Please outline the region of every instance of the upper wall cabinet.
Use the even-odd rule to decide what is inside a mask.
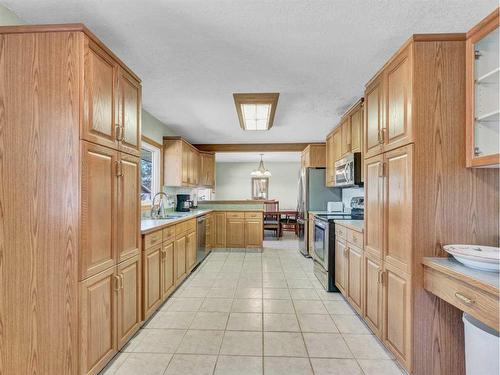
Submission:
[[[467,33],[466,50],[466,127],[467,131],[466,146],[466,161],[467,167],[498,167],[500,163],[499,149],[500,107],[499,89],[500,74],[499,51],[499,12],[498,8]]]
[[[301,166],[306,168],[309,167],[325,167],[326,157],[326,144],[311,144],[306,147],[302,153],[301,158]]]
[[[182,186],[191,187],[200,185],[200,168],[203,167],[200,154],[196,148],[180,137],[164,137],[164,185],[169,186]],[[204,162],[206,167],[207,162],[205,158]]]
[[[140,82],[137,78],[127,71],[108,53],[90,38],[84,37],[84,83],[83,116],[81,136],[85,140],[138,156],[140,152],[140,136],[141,132],[140,124],[141,88]]]
[[[198,185],[200,186],[215,187],[215,155],[212,153],[204,152],[200,152],[199,155],[199,161],[200,159],[199,168]]]
[[[412,115],[412,44],[407,44],[390,60],[378,75],[367,84],[365,92],[366,107],[365,138],[365,158],[406,145],[413,142]]]

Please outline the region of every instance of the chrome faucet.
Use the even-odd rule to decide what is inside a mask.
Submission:
[[[151,212],[151,218],[153,219],[157,219],[161,217],[163,210],[164,207],[163,202],[163,197],[164,195],[166,199],[168,199],[168,195],[163,192],[159,192],[153,197],[152,201]],[[156,201],[157,196],[160,196],[160,200],[159,200],[158,204],[155,204],[155,199]]]

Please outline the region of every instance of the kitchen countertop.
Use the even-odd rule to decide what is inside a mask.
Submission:
[[[467,283],[494,294],[498,295],[500,286],[499,273],[483,271],[467,267],[451,257],[424,257],[422,262],[425,266],[429,267],[453,277],[458,278]]]
[[[362,220],[351,220],[341,219],[337,219],[333,221],[338,224],[353,230],[355,231],[362,232],[364,231],[364,221]]]

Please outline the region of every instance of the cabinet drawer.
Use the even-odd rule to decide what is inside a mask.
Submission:
[[[347,231],[347,241],[361,248],[362,248],[363,244],[363,234],[359,232],[349,229]]]
[[[244,215],[245,218],[255,219],[264,217],[262,212],[245,212]]]
[[[196,229],[196,223],[197,223],[196,219],[192,219],[188,221],[187,222],[187,230],[188,232],[195,231]]]
[[[169,226],[171,227],[164,228],[162,232],[163,234],[163,242],[168,242],[173,240],[174,238],[175,240],[175,226]]]
[[[424,288],[430,292],[479,320],[498,331],[499,329],[499,296],[488,292],[475,287],[460,280],[425,266],[424,273]]]
[[[175,232],[176,236],[179,235],[183,234],[187,231],[187,227],[188,223],[189,222],[185,221],[175,225]]]
[[[155,232],[148,234],[144,236],[144,248],[147,249],[153,246],[162,242],[162,231],[160,230]]]
[[[243,218],[245,217],[245,213],[243,212],[227,212],[226,215],[227,218]]]
[[[341,239],[346,239],[346,236],[347,228],[346,228],[342,226],[337,225],[339,224],[335,224],[335,233],[336,237],[343,238]]]

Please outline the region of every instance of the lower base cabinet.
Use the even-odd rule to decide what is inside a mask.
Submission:
[[[342,294],[347,295],[346,291],[348,278],[347,277],[348,266],[347,262],[346,243],[343,239],[337,237],[335,248],[335,284]]]
[[[229,218],[228,216],[226,223],[226,247],[231,248],[245,248],[245,218]]]
[[[250,248],[261,248],[263,240],[263,223],[262,219],[254,219],[250,218],[245,220],[245,247]]]
[[[189,272],[193,269],[196,264],[197,254],[197,233],[195,232],[191,232],[186,235],[186,266],[187,272]]]
[[[362,303],[363,296],[363,254],[361,249],[349,243],[347,244],[347,264],[348,268],[347,275],[347,296],[352,305],[358,313],[362,315],[363,309],[363,301]]]
[[[364,300],[364,312],[363,316],[366,322],[371,329],[378,337],[382,337],[382,286],[380,282],[380,278],[382,270],[381,261],[367,252],[365,252],[363,256],[364,268],[364,292],[363,296]]]
[[[97,374],[105,365],[135,333],[139,329],[141,322],[141,292],[142,288],[141,275],[141,258],[138,254],[100,273],[80,282],[80,299],[81,303],[80,316],[81,335],[80,340],[80,374]]]
[[[175,267],[174,268],[175,284],[178,285],[185,278],[186,274],[186,236],[181,237],[176,239],[174,243],[174,263]]]
[[[171,242],[163,243],[162,251],[161,270],[161,297],[164,301],[171,293],[175,287],[174,268],[174,243],[172,240]]]
[[[153,313],[162,301],[161,286],[161,278],[162,244],[160,243],[148,249],[143,252],[143,264],[144,274],[143,281],[144,279],[143,296],[143,318],[146,319]]]

